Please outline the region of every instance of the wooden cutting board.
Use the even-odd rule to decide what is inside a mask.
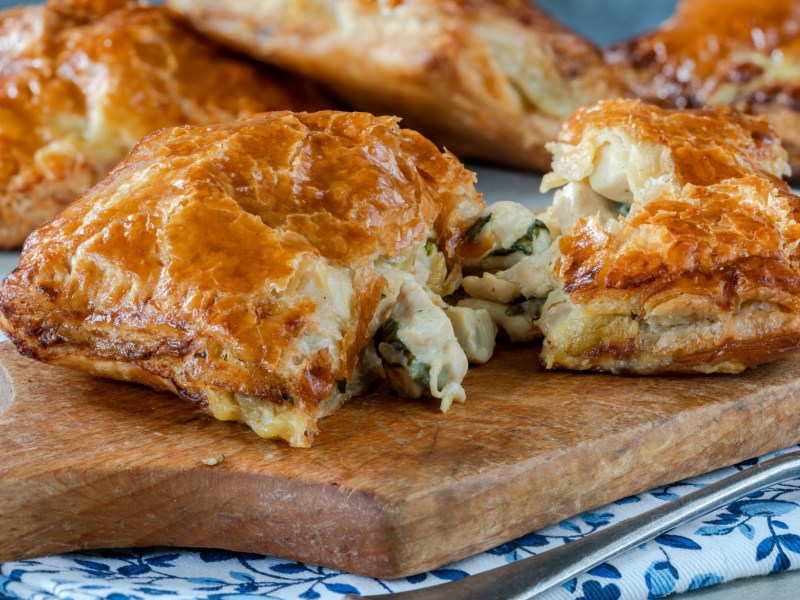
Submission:
[[[3,343],[0,356],[0,561],[83,548],[164,545],[223,548],[264,553],[384,578],[409,575],[482,551],[525,533],[618,498],[800,442],[800,358],[789,358],[738,376],[632,377],[540,371],[537,346],[500,348],[490,363],[472,370],[467,379],[468,402],[440,415],[437,401],[409,401],[383,394],[355,399],[321,423],[322,432],[311,450],[293,449],[283,443],[262,440],[241,425],[214,421],[187,402],[137,386],[108,381],[25,359]]]

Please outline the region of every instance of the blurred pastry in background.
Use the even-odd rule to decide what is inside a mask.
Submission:
[[[673,17],[655,31],[611,48],[605,53],[609,62],[638,97],[668,107],[731,106],[743,112],[766,115],[779,133],[789,153],[789,165],[800,176],[800,0],[773,0],[758,2],[750,0],[681,0]]]
[[[319,80],[331,88],[345,103],[359,110],[402,116],[404,125],[418,130],[461,157],[541,171],[549,170],[550,157],[543,144],[554,139],[563,120],[579,107],[602,98],[619,96],[623,91],[596,46],[572,32],[526,0],[325,0],[252,2],[247,0],[169,0],[169,8],[187,17],[196,28],[218,40],[262,60]]]
[[[51,0],[47,5],[17,7],[0,13],[0,248],[18,247],[34,228],[55,215],[117,164],[140,138],[160,128],[182,124],[213,124],[272,109],[317,109],[326,105],[314,86],[300,78],[268,70],[216,46],[173,18],[165,9],[122,0]]]

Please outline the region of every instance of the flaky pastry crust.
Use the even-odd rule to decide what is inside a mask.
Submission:
[[[800,345],[800,200],[779,177],[786,171],[785,154],[764,118],[740,116],[724,110],[671,111],[633,101],[607,101],[578,112],[566,124],[556,145],[552,182],[567,185],[556,193],[556,204],[582,194],[626,208],[612,218],[586,214],[560,237],[555,272],[561,289],[549,298],[539,323],[545,338],[542,359],[546,366],[642,373],[669,372],[737,372],[775,357]]]
[[[27,239],[19,266],[0,287],[0,324],[22,353],[37,359],[175,392],[208,408],[217,418],[245,421],[263,437],[280,437],[297,446],[308,446],[317,430],[316,420],[334,409],[348,394],[359,364],[358,354],[374,331],[376,311],[386,282],[374,266],[380,261],[406,263],[426,240],[438,246],[452,265],[464,232],[484,206],[473,185],[474,177],[452,155],[444,154],[418,133],[398,128],[396,119],[360,113],[304,113],[272,112],[222,126],[169,128],[144,139],[110,175]]]
[[[548,170],[550,158],[543,145],[554,138],[562,121],[577,108],[601,98],[619,95],[622,90],[596,48],[535,7],[529,0],[306,0],[271,0],[257,3],[245,0],[169,0],[169,8],[187,17],[197,29],[252,56],[322,81],[353,107],[379,114],[400,114],[407,124],[461,156],[543,171]]]
[[[46,5],[14,8],[0,13],[0,249],[19,246],[31,230],[56,214],[118,163],[140,138],[160,128],[183,124],[209,124],[233,120],[257,112],[276,109],[308,110],[326,107],[312,85],[300,79],[261,68],[212,44],[170,16],[166,9],[124,0],[52,0]]]
[[[600,175],[611,176],[611,171],[625,179],[625,185],[615,192],[603,190],[612,200],[629,201],[643,193],[648,181],[667,177],[673,186],[681,187],[687,184],[706,185],[755,173],[777,179],[789,174],[787,154],[776,131],[767,120],[744,115],[728,108],[685,110],[659,110],[656,106],[634,100],[613,100],[599,102],[576,112],[562,128],[557,143],[550,146],[553,156],[553,172],[545,176],[545,188]],[[626,162],[624,173],[619,167]],[[611,197],[619,193],[626,197]],[[598,173],[606,169],[610,173]]]
[[[637,96],[648,101],[671,107],[732,106],[741,111],[766,115],[779,132],[789,153],[789,162],[794,172],[800,172],[800,7],[798,0],[772,0],[761,2],[746,0],[682,0],[671,18],[655,31],[609,49],[606,57]]]

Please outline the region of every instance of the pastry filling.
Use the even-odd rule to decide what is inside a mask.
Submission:
[[[394,390],[407,397],[416,398],[427,395],[441,400],[440,408],[445,413],[454,401],[463,402],[466,396],[461,383],[467,371],[468,360],[457,339],[450,321],[441,307],[436,305],[425,290],[416,282],[410,279],[403,283],[389,317],[378,329],[373,338],[377,352],[382,361],[388,382]]]
[[[484,242],[489,248],[480,259],[467,262],[465,268],[471,273],[463,278],[462,289],[469,297],[459,300],[456,306],[477,311],[486,311],[497,328],[514,342],[533,340],[540,335],[536,322],[540,315],[546,297],[556,286],[552,271],[557,249],[551,238],[551,229],[544,217],[535,215],[521,204],[510,202],[499,202],[488,207],[467,233],[472,239]]]
[[[236,420],[245,423],[261,436],[283,438],[295,446],[308,446],[316,430],[315,420],[330,413],[347,397],[364,391],[376,380],[385,378],[392,389],[407,397],[416,398],[427,396],[439,399],[441,411],[447,411],[454,401],[464,402],[465,393],[461,383],[467,371],[468,358],[455,332],[457,328],[473,362],[484,362],[490,358],[494,347],[495,327],[485,310],[456,309],[460,315],[453,320],[439,294],[451,293],[461,282],[460,271],[450,272],[443,254],[435,244],[433,231],[430,238],[397,257],[381,256],[375,262],[375,270],[385,281],[382,297],[371,327],[374,332],[371,342],[363,351],[349,380],[340,379],[329,395],[311,415],[288,396],[276,402],[262,397],[210,389],[205,390],[210,411],[219,420]],[[355,295],[349,271],[320,260],[301,266],[286,292],[287,297],[317,299],[315,312],[286,354],[282,368],[285,372],[297,371],[292,356],[311,356],[327,351],[331,359],[333,372],[340,372],[339,358]]]

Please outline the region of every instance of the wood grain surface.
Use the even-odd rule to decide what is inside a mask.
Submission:
[[[478,552],[551,523],[618,498],[800,442],[800,359],[791,357],[737,376],[633,377],[541,371],[537,364],[538,346],[500,347],[491,363],[471,370],[466,382],[468,402],[440,415],[437,401],[409,401],[381,393],[355,399],[321,423],[321,433],[311,449],[292,449],[282,442],[264,441],[239,424],[217,422],[177,397],[41,364],[19,356],[9,344],[1,345],[0,356],[0,561],[84,548],[162,545],[223,548],[264,553],[384,578],[411,575]]]

